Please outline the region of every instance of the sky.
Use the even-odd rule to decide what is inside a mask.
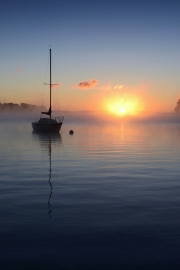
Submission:
[[[52,74],[53,82],[58,84],[53,90],[53,109],[77,111],[86,110],[91,111],[102,111],[122,115],[126,113],[133,114],[144,111],[161,112],[173,112],[177,101],[180,97],[180,37],[179,33],[180,23],[179,9],[180,5],[177,1],[148,1],[122,1],[110,0],[100,1],[62,0],[11,1],[7,0],[0,3],[0,31],[1,35],[0,44],[0,102],[27,103],[38,105],[44,105],[48,108],[49,88],[43,84],[49,82],[49,48],[52,48]]]

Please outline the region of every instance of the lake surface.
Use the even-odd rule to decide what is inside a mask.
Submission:
[[[180,269],[180,258],[179,254],[180,246],[180,119],[171,120],[159,119],[125,122],[121,120],[111,121],[72,119],[66,118],[60,134],[37,134],[32,132],[29,118],[24,120],[0,120],[0,249],[0,269],[122,269]],[[69,129],[74,129],[74,135],[69,135]]]

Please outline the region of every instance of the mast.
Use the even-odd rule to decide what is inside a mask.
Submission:
[[[50,120],[51,118],[51,48],[50,50]]]
[[[52,111],[51,109],[51,105],[52,99],[51,101],[52,89],[52,85],[59,85],[57,84],[52,84],[52,80],[51,76],[52,78],[51,73],[52,73],[51,70],[51,48],[50,51],[50,84],[46,84],[50,86],[50,106],[48,112],[42,112],[40,113],[45,114],[50,116],[50,120],[51,119],[51,115]]]

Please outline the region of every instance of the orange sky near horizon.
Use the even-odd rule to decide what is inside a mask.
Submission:
[[[54,111],[58,110],[77,111],[85,111],[83,110],[102,112],[121,116],[126,115],[136,115],[140,114],[144,112],[174,112],[174,108],[178,99],[178,97],[170,99],[171,98],[167,95],[162,99],[161,95],[158,92],[150,94],[153,85],[143,85],[135,87],[129,87],[124,85],[120,85],[118,90],[118,84],[113,85],[109,83],[105,85],[96,85],[96,87],[83,89],[84,88],[76,88],[69,87],[69,89],[66,89],[60,84],[52,89],[52,107]],[[48,86],[43,86],[43,90],[37,91],[32,94],[28,96],[23,92],[21,92],[17,95],[11,95],[11,97],[6,96],[6,99],[2,102],[8,102],[19,103],[23,102],[37,105],[39,106],[44,105],[48,110],[49,104],[49,91]]]
[[[174,85],[171,86],[176,90],[171,94],[168,85],[161,83],[144,83],[137,85],[127,85],[122,83],[114,83],[112,82],[104,83],[96,78],[91,78],[91,79],[73,83],[66,81],[63,84],[63,80],[56,85],[52,87],[52,109],[55,111],[59,110],[76,111],[88,111],[103,112],[109,114],[122,116],[127,115],[137,115],[146,112],[154,113],[159,112],[174,112],[175,105],[180,96],[178,96],[178,86]],[[38,80],[31,80],[34,82],[27,85],[26,91],[24,91],[25,79],[23,74],[23,68],[21,67],[14,72],[14,79],[13,86],[10,92],[8,82],[5,88],[9,90],[2,92],[0,103],[11,102],[20,104],[22,102],[40,106],[44,105],[48,110],[49,106],[49,86],[41,83],[42,78],[38,78]]]
[[[101,111],[105,113],[119,115],[121,116],[126,115],[136,115],[140,114],[144,112],[153,112],[151,113],[160,112],[174,112],[174,108],[178,98],[177,96],[176,100],[173,96],[171,100],[169,95],[164,95],[163,100],[160,94],[154,90],[155,93],[149,94],[154,86],[146,84],[135,87],[130,87],[123,85],[121,88],[119,83],[119,90],[117,84],[113,86],[112,84],[108,83],[106,88],[104,84],[96,87],[92,89],[86,89],[82,91],[82,89],[74,89],[77,90],[73,93],[71,88],[69,96],[67,96],[63,107],[68,110],[73,110],[77,111],[81,110],[96,111]],[[70,100],[71,108],[68,104]]]

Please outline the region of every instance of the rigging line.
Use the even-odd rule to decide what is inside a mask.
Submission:
[[[57,97],[58,109],[58,113],[60,111],[59,100],[58,92],[58,88],[56,89],[57,91],[56,90]]]
[[[54,62],[53,59],[53,55],[51,59],[52,61],[52,66],[53,72],[55,79],[56,82],[58,82],[57,78],[57,74],[55,68]],[[56,97],[57,104],[57,108],[59,112],[59,103],[58,90],[60,87],[60,86],[56,88],[56,93],[57,99]]]
[[[41,106],[40,119],[42,114],[42,109],[44,102],[44,87],[43,85],[43,89],[42,102]]]
[[[57,80],[57,76],[54,63],[53,58],[53,54],[51,57],[52,66],[53,72],[52,72],[54,77],[55,77],[56,82]]]
[[[47,77],[47,73],[49,65],[49,60],[50,62],[49,55],[48,53],[48,59],[47,57],[48,60],[47,61],[45,74],[44,81],[45,82]],[[42,101],[41,108],[41,112],[42,110],[42,108],[44,104],[44,98],[45,86],[43,82],[43,88],[42,86],[43,90]]]

